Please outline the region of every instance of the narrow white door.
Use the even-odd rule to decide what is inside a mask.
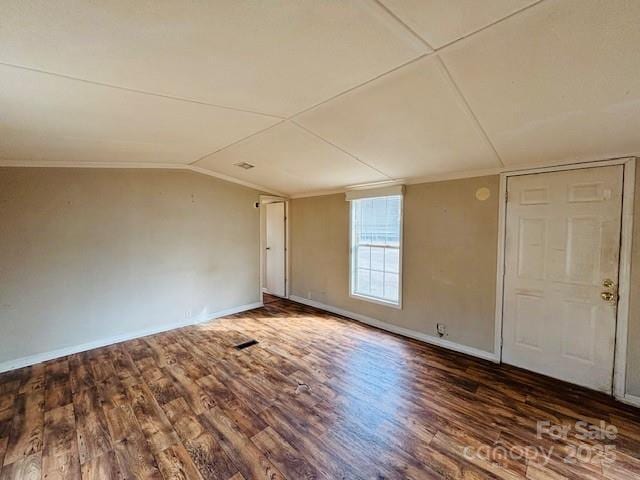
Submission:
[[[611,392],[614,360],[623,174],[623,166],[612,166],[508,177],[507,192],[503,332],[503,362],[604,392]]]
[[[285,256],[285,205],[283,202],[266,204],[266,252],[265,259],[266,281],[266,289],[268,293],[279,296],[285,297],[285,267],[286,263]]]

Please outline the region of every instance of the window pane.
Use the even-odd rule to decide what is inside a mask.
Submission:
[[[377,297],[382,298],[384,293],[384,274],[381,272],[377,272],[372,270],[371,274],[370,295]]]
[[[369,295],[370,293],[370,270],[366,269],[358,269],[356,291],[358,293]]]
[[[378,247],[371,247],[371,269],[375,270],[384,271],[384,248]]]
[[[370,261],[371,247],[365,247],[361,246],[357,248],[358,252],[357,259],[357,268],[364,268],[368,269],[372,267],[370,267]]]
[[[391,300],[399,300],[399,275],[394,273],[385,273],[384,280],[384,291],[385,289],[384,298]]]
[[[387,248],[385,255],[385,271],[390,272],[399,273],[399,249],[391,248]]]
[[[399,303],[400,242],[401,233],[400,229],[402,200],[401,196],[389,196],[385,197],[357,199],[351,202],[352,262],[352,292],[365,296],[394,303]]]

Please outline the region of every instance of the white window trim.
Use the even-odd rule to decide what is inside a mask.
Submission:
[[[356,293],[354,293],[354,269],[353,271],[354,263],[353,226],[353,211],[351,201],[349,201],[349,281],[349,297],[355,299],[397,309],[402,311],[403,299],[403,235],[404,213],[404,195],[399,193],[400,199],[400,217],[399,234],[399,279],[398,286],[399,290],[398,303],[387,301],[375,297],[371,297]],[[389,195],[370,196],[353,198],[353,200],[364,198],[380,198],[388,196],[395,196],[399,194],[395,192]]]

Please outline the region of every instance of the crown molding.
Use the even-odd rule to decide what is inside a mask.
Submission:
[[[289,198],[294,199],[299,199],[313,197],[324,196],[343,193],[347,192],[347,188],[341,188],[335,189],[324,190],[305,192],[297,194],[290,195]]]
[[[640,158],[640,153],[617,156],[595,156],[577,160],[572,159],[549,162],[542,162],[475,170],[462,171],[436,175],[389,181],[375,182],[368,184],[362,184],[345,187],[338,189],[331,189],[320,191],[307,192],[291,195],[290,198],[295,199],[330,195],[344,193],[350,190],[372,188],[383,186],[400,184],[409,185],[421,184],[486,176],[497,175],[504,173],[523,172],[538,168],[553,167],[564,167],[572,165],[588,167],[589,166],[598,166],[598,162],[616,160],[624,160],[632,158]]]
[[[234,177],[219,173],[192,165],[187,165],[183,167],[188,170],[217,178],[231,183],[235,183],[244,186],[257,190],[263,193],[268,193],[280,197],[289,198],[289,196],[283,193],[264,186],[241,180]]]
[[[354,190],[363,190],[373,188],[377,188],[396,185],[408,185],[460,179],[469,178],[492,175],[497,175],[506,170],[504,167],[496,167],[496,168],[458,172],[407,179],[402,179],[368,183],[370,184],[360,184],[337,189],[309,192],[291,195],[290,198],[295,199],[329,195],[343,193]]]
[[[200,167],[190,165],[175,163],[116,162],[63,162],[14,160],[0,159],[0,167],[33,168],[81,168],[136,169],[154,169],[177,170],[189,171],[209,176],[240,185],[265,193],[269,193],[278,196],[288,198],[288,196],[282,193],[264,186],[245,181]]]
[[[40,161],[27,161],[0,159],[0,167],[64,168],[102,168],[163,169],[184,170],[202,174],[247,187],[261,192],[270,194],[287,199],[296,199],[341,194],[354,189],[363,189],[398,184],[411,185],[494,175],[513,172],[553,166],[581,165],[586,166],[605,160],[616,160],[640,157],[640,152],[634,154],[608,157],[602,156],[578,160],[574,159],[551,162],[540,162],[527,164],[457,172],[406,179],[401,179],[348,186],[340,188],[305,192],[289,195],[282,193],[264,186],[248,182],[223,174],[192,165],[171,163],[111,162],[62,162]]]

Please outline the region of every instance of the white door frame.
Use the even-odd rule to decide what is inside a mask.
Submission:
[[[617,165],[623,165],[624,171],[622,206],[622,214],[619,277],[619,285],[618,290],[619,298],[616,325],[616,337],[613,379],[613,394],[617,400],[640,406],[639,398],[626,394],[626,373],[629,307],[630,291],[630,279],[635,181],[635,169],[636,159],[632,157],[623,158],[556,166],[508,171],[500,174],[498,236],[495,332],[495,341],[494,350],[500,362],[502,362],[502,338],[505,262],[506,212],[506,189],[508,177],[533,174]]]
[[[260,281],[259,294],[261,299],[265,289],[266,251],[266,208],[261,208],[265,205],[271,203],[284,203],[285,217],[285,298],[289,298],[290,292],[290,224],[289,219],[290,203],[287,198],[270,195],[260,195],[259,199],[260,209],[260,240],[259,244],[260,252]]]

